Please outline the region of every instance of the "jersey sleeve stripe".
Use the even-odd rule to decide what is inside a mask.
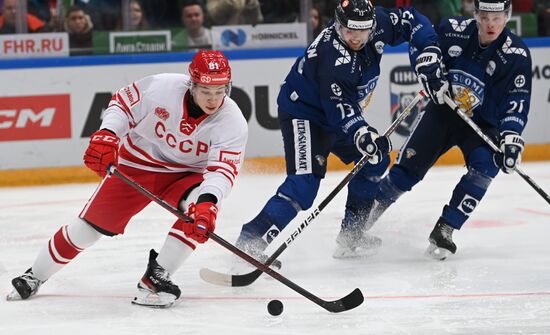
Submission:
[[[117,91],[116,96],[116,101],[120,103],[123,111],[125,112],[132,121],[132,123],[136,124],[134,118],[130,109],[126,104],[123,99],[121,95]]]
[[[218,167],[213,167],[211,166],[206,169],[209,172],[216,172],[222,175],[228,179],[231,184],[231,186],[233,186],[235,177],[226,169],[225,169]]]

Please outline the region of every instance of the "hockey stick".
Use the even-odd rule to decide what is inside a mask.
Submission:
[[[369,158],[365,154],[357,163],[349,173],[345,177],[330,193],[307,217],[283,243],[278,248],[265,262],[266,267],[271,265],[309,224],[313,221],[328,204],[345,186],[359,171],[367,162]],[[258,270],[243,274],[227,274],[214,271],[203,267],[200,271],[200,275],[202,279],[212,284],[237,287],[250,285],[261,275],[262,271]],[[384,133],[383,136],[390,136],[404,119],[405,119],[416,104],[425,97],[425,92],[421,90]]]
[[[502,153],[501,149],[486,135],[483,132],[475,122],[468,117],[466,113],[458,106],[450,96],[446,95],[444,97],[446,104],[455,111],[494,151],[498,153]],[[515,170],[530,186],[550,204],[550,196],[524,172],[516,165]]]
[[[268,266],[263,264],[225,240],[213,232],[209,232],[209,238],[213,240],[228,250],[246,261],[288,287],[308,299],[330,312],[336,313],[346,311],[354,308],[362,304],[364,300],[362,292],[357,288],[343,298],[332,301],[326,301],[311,293],[288,279]],[[111,165],[108,170],[110,175],[113,174],[120,178],[122,181],[134,188],[151,200],[155,202],[165,209],[186,222],[193,222],[192,218],[186,215],[180,210],[174,207],[157,196],[124,174],[117,170],[115,166]]]

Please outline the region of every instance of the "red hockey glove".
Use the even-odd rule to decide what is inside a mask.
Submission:
[[[208,239],[208,233],[215,231],[215,224],[218,208],[213,202],[203,202],[196,205],[192,202],[189,207],[188,215],[194,218],[194,222],[185,222],[183,226],[183,230],[186,236],[200,243],[205,243]]]
[[[84,164],[103,178],[106,174],[107,169],[110,164],[117,165],[118,155],[118,146],[120,138],[110,131],[102,128],[101,130],[97,131],[91,136],[89,145],[84,155]]]

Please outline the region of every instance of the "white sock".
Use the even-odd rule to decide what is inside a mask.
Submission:
[[[79,218],[67,225],[60,228],[42,249],[37,256],[32,266],[33,274],[39,279],[43,281],[47,280],[55,273],[61,269],[85,249],[99,240],[103,235],[98,232],[89,225]]]
[[[188,258],[196,247],[192,242],[187,239],[182,231],[175,224],[170,231],[157,257],[157,262],[171,274],[175,273]]]

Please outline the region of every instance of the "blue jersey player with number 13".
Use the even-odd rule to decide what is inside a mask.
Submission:
[[[278,116],[284,143],[287,177],[257,216],[243,227],[236,246],[260,258],[272,237],[282,231],[299,212],[311,208],[327,168],[327,157],[331,152],[345,163],[357,162],[366,154],[370,161],[349,183],[345,214],[337,240],[337,249],[333,255],[339,259],[352,251],[367,253],[379,244],[380,239],[364,234],[365,216],[371,209],[379,182],[389,163],[388,153],[391,149],[390,141],[367,122],[364,115],[380,75],[380,63],[385,45],[396,45],[409,41],[411,62],[419,74],[426,78],[429,95],[435,99],[440,98],[447,89],[448,82],[443,76],[438,59],[429,55],[441,55],[437,42],[437,37],[430,21],[413,8],[387,9],[373,6],[369,0],[341,0],[336,8],[334,23],[322,31],[293,66],[286,78],[278,97]]]

